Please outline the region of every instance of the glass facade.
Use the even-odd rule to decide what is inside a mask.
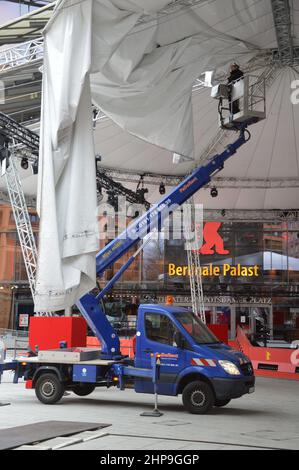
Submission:
[[[201,266],[219,267],[219,275],[202,275],[203,288],[206,299],[206,314],[209,321],[219,323],[227,323],[234,334],[236,325],[243,323],[245,327],[253,327],[252,319],[266,309],[271,318],[271,330],[274,336],[287,339],[299,337],[299,222],[284,222],[279,223],[245,222],[223,222],[217,231],[223,241],[225,254],[218,254],[215,249],[213,254],[200,254]],[[118,296],[130,303],[130,297],[133,291],[140,301],[160,299],[169,294],[184,296],[190,296],[188,273],[184,275],[170,275],[169,266],[183,267],[188,265],[187,256],[183,240],[170,239],[165,240],[162,233],[158,239],[148,244],[139,258],[134,269],[138,268],[139,282],[136,277],[133,283],[131,274],[126,273],[118,283],[112,294],[115,301]],[[239,266],[243,268],[256,267],[256,276],[246,269],[238,273],[228,268]],[[235,316],[235,326],[231,325],[231,316]],[[266,300],[269,304],[266,308],[260,303]],[[221,298],[218,306],[216,298]],[[233,308],[231,302],[237,304]],[[223,273],[226,265],[227,272]]]
[[[202,268],[209,267],[210,271],[202,276],[203,287],[205,298],[207,321],[218,323],[227,323],[233,337],[236,325],[243,322],[245,326],[250,326],[250,319],[254,314],[254,309],[264,309],[260,303],[266,301],[271,312],[271,321],[274,335],[286,338],[299,338],[299,221],[284,221],[280,223],[244,222],[217,222],[217,234],[222,240],[222,254],[217,253],[217,246],[212,246],[209,254],[199,254]],[[146,245],[136,260],[124,274],[106,299],[107,313],[112,320],[119,323],[126,321],[130,325],[134,320],[139,302],[163,301],[168,294],[177,296],[182,304],[190,305],[190,292],[188,272],[183,275],[170,275],[169,266],[188,267],[187,254],[183,240],[174,239],[171,235],[165,239],[164,234],[160,233]],[[29,302],[33,311],[26,273],[10,206],[0,206],[0,305],[2,313],[0,320],[0,328],[17,325],[18,305]],[[100,282],[101,287],[112,277],[135,250],[134,248],[110,268]],[[243,268],[257,267],[256,276],[248,271],[233,272],[229,269],[239,265]],[[38,219],[33,210],[30,215],[34,230],[38,233]],[[100,241],[99,249],[109,242],[111,238],[107,232],[107,237]],[[211,269],[213,268],[219,269],[216,275]]]
[[[20,325],[19,319],[21,315],[33,315],[33,304],[24,262],[12,211],[10,206],[6,205],[0,205],[0,328],[18,329]],[[38,221],[36,213],[30,210],[30,216],[33,229],[37,239],[38,227]]]

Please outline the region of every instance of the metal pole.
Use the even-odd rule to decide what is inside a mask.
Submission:
[[[140,416],[149,417],[159,417],[163,415],[163,413],[159,411],[158,406],[158,385],[157,383],[159,375],[161,362],[160,355],[161,354],[156,354],[151,356],[151,361],[153,372],[153,377],[152,377],[154,389],[154,410],[149,412],[144,412],[140,414]]]

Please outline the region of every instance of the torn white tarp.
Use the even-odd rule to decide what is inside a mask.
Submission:
[[[192,83],[202,72],[216,68],[251,52],[248,45],[209,26],[201,20],[198,0],[192,9],[190,0],[183,6],[181,1],[155,0],[61,0],[45,32],[45,44],[39,182],[39,210],[41,219],[38,266],[35,303],[35,310],[58,310],[72,305],[81,295],[96,285],[95,256],[98,245],[96,230],[96,198],[94,152],[92,138],[90,87],[93,100],[103,111],[123,128],[143,139],[185,157],[191,157],[193,152],[193,130],[191,100]]]
[[[78,297],[93,287],[95,280],[95,259],[94,255],[98,248],[95,226],[96,188],[94,153],[90,107],[91,105],[89,77],[91,54],[92,0],[87,0],[82,4],[77,4],[57,15],[45,38],[44,66],[42,100],[41,135],[39,164],[38,197],[38,208],[40,216],[38,267],[36,284],[35,311],[60,310],[72,305]]]

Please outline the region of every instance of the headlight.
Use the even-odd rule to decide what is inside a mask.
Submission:
[[[218,361],[221,366],[228,374],[233,375],[241,375],[241,374],[237,366],[233,363],[229,361],[224,360],[220,360]]]

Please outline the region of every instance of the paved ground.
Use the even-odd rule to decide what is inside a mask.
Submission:
[[[0,387],[0,402],[10,401],[11,405],[0,407],[0,428],[4,428],[34,423],[39,421],[58,420],[88,422],[111,423],[110,427],[97,432],[97,438],[65,447],[66,450],[75,449],[96,449],[101,450],[124,449],[151,449],[174,450],[227,449],[268,448],[299,449],[299,382],[258,378],[255,393],[233,401],[225,408],[215,408],[210,414],[203,416],[192,415],[184,411],[180,397],[160,397],[160,409],[164,414],[161,418],[141,417],[140,413],[152,409],[152,396],[137,394],[132,390],[121,392],[116,389],[107,390],[98,388],[90,397],[80,398],[72,394],[66,397],[57,405],[47,406],[38,402],[33,391],[25,389],[23,383],[16,385],[10,383],[11,378],[7,372]],[[60,446],[61,439],[52,443],[47,442],[48,447]],[[66,437],[63,442],[68,442]]]

